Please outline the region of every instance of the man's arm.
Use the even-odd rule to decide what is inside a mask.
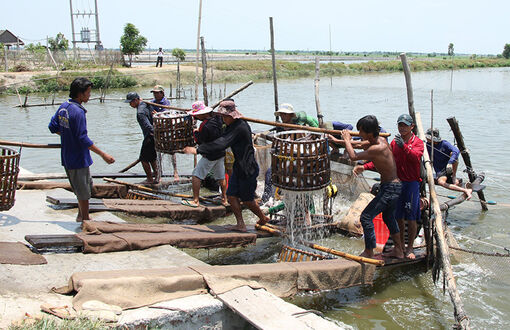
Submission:
[[[342,130],[342,135],[345,145],[345,149],[348,153],[349,157],[352,161],[361,160],[370,160],[370,149],[366,149],[368,150],[362,152],[356,153],[352,145],[350,132],[347,130]]]
[[[92,144],[88,149],[92,151],[102,157],[102,158],[106,163],[111,164],[115,162],[115,158],[110,155],[106,153],[101,150],[94,144]]]
[[[149,131],[152,136],[153,134],[153,126],[150,122],[146,114],[141,113],[137,113],[137,120],[139,123],[143,132]]]
[[[450,155],[450,157],[448,163],[448,164],[452,164],[456,162],[458,159],[458,158],[460,151],[459,149],[448,142],[449,141],[444,140],[444,144],[447,148]]]

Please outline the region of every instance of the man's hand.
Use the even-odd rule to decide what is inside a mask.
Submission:
[[[345,142],[350,141],[351,139],[350,131],[348,130],[342,130],[341,133],[342,137]]]
[[[404,148],[404,142],[402,136],[400,134],[396,134],[394,139],[395,143],[401,148]]]
[[[108,164],[111,164],[115,162],[115,158],[110,155],[106,153],[103,153],[102,156],[103,160]]]
[[[186,154],[197,154],[197,151],[195,147],[188,146],[184,148],[183,151]]]
[[[356,165],[353,169],[353,173],[356,177],[357,176],[360,174],[365,170],[363,165]]]
[[[453,165],[450,163],[448,163],[446,167],[446,174],[448,175],[452,175],[453,173]]]

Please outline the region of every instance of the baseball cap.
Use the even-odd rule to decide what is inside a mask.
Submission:
[[[138,94],[135,92],[129,92],[126,96],[126,100],[123,102],[128,103],[129,103],[134,100],[140,98]]]
[[[153,89],[152,88],[151,92],[164,92],[164,90],[163,86],[159,85],[155,85]]]
[[[415,123],[414,122],[412,118],[409,114],[403,114],[398,117],[397,124],[399,123],[403,123],[408,126],[409,126]]]

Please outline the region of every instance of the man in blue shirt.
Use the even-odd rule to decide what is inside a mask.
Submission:
[[[76,220],[80,222],[86,220],[90,220],[89,213],[89,199],[91,198],[92,184],[89,167],[93,163],[90,154],[90,150],[102,157],[105,162],[111,164],[116,161],[112,156],[100,150],[89,138],[87,134],[86,111],[82,104],[88,101],[91,93],[92,83],[88,79],[80,77],[75,79],[71,84],[70,89],[70,99],[62,104],[51,119],[48,127],[51,132],[60,135],[61,143],[61,160],[64,167],[72,188],[78,200],[79,211]]]
[[[433,165],[435,173],[435,179],[437,180],[437,184],[445,188],[455,191],[462,192],[466,195],[466,199],[469,200],[472,194],[472,189],[461,187],[461,181],[456,178],[456,175],[458,164],[459,149],[451,144],[447,141],[441,139],[438,129],[427,129],[426,136],[427,141],[426,146],[430,157],[433,158]],[[432,155],[431,145],[434,144],[434,150]]]

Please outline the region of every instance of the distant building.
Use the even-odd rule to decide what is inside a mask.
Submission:
[[[2,43],[8,47],[6,48],[10,48],[12,46],[24,46],[24,42],[8,30],[0,30],[0,43]]]

